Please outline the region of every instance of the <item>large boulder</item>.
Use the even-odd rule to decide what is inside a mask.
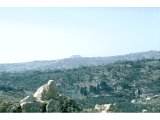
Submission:
[[[20,101],[20,105],[22,110],[22,112],[45,112],[45,103],[42,101],[40,101],[35,98],[31,95],[24,98],[24,99]]]
[[[44,101],[52,99],[57,99],[59,94],[58,90],[56,86],[56,84],[54,80],[49,80],[48,83],[42,86],[35,92],[34,97],[38,99],[39,100],[43,100]]]

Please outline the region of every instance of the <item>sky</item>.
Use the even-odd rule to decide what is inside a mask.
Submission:
[[[73,55],[80,55],[84,57],[110,56],[126,54],[152,50],[156,50],[160,51],[160,8],[0,8],[0,63],[11,63],[24,62],[38,60],[51,60],[67,58]]]

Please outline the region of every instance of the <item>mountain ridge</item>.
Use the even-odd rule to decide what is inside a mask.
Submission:
[[[102,57],[82,57],[79,55],[73,55],[73,57],[61,59],[55,60],[50,60],[34,61],[28,62],[14,63],[0,64],[0,72],[18,72],[28,70],[45,70],[52,69],[50,70],[57,69],[65,69],[76,68],[82,66],[100,65],[104,64],[113,63],[117,61],[132,60],[143,59],[145,58],[149,59],[153,58],[158,59],[160,58],[160,51],[159,51],[149,50],[151,51],[144,52],[132,53],[121,55],[114,56]]]

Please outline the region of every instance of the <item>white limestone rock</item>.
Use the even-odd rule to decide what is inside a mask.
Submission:
[[[106,104],[100,105],[96,104],[95,106],[95,110],[97,110],[99,112],[105,113],[109,111],[111,104]]]
[[[57,99],[59,94],[58,90],[56,86],[56,84],[54,80],[49,80],[48,83],[42,86],[37,90],[33,96],[39,100],[45,101],[48,100],[53,99]]]
[[[22,112],[41,112],[45,111],[45,103],[42,101],[38,100],[31,95],[24,98],[24,99],[20,101],[20,105],[22,110]]]

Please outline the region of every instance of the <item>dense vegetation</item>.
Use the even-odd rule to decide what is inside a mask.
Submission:
[[[0,92],[1,90],[0,97],[1,101],[0,104],[6,105],[6,103],[4,104],[2,99],[4,97],[10,101],[11,100],[17,101],[21,99],[25,96],[32,93],[39,87],[45,83],[50,79],[56,80],[57,85],[61,91],[60,92],[64,93],[72,97],[78,101],[82,105],[84,109],[87,108],[94,108],[94,104],[102,104],[111,103],[112,105],[110,111],[115,112],[142,112],[143,109],[145,109],[149,112],[160,112],[160,96],[159,98],[160,92],[160,59],[142,59],[144,60],[124,61],[118,61],[114,63],[101,65],[97,66],[82,66],[78,68],[68,69],[58,69],[54,70],[50,69],[44,71],[42,70],[31,70],[23,72],[0,72]],[[145,101],[147,97],[153,98],[149,101]],[[2,111],[8,111],[6,108]],[[135,102],[130,102],[135,99]]]

